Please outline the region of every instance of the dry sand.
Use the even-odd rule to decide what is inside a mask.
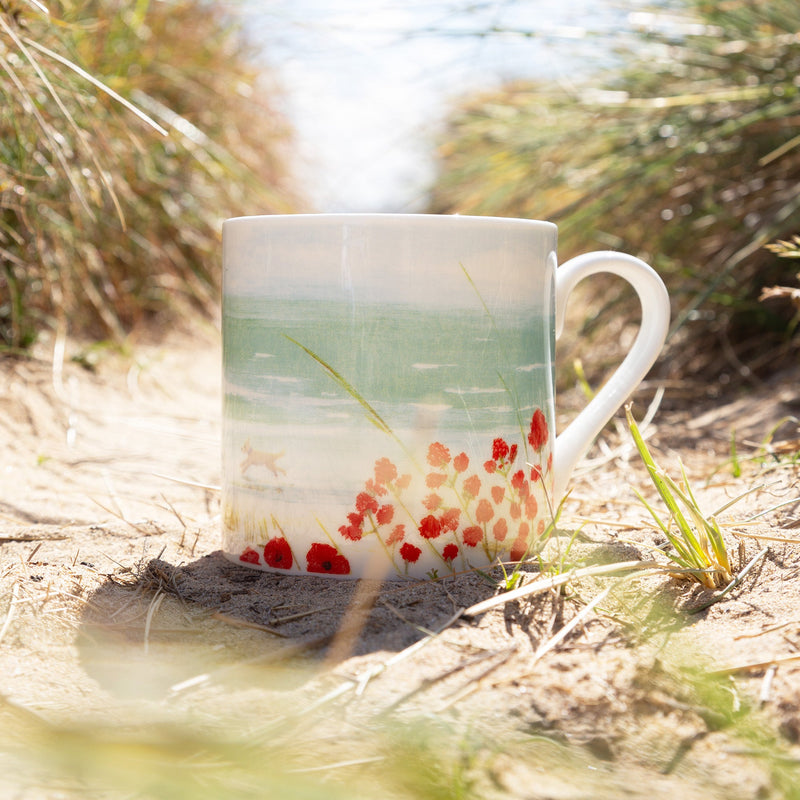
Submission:
[[[656,459],[674,475],[681,456],[705,508],[712,510],[749,489],[756,489],[722,515],[736,566],[762,554],[740,584],[721,601],[694,614],[714,593],[660,573],[571,581],[567,588],[538,592],[469,618],[459,611],[500,593],[483,575],[469,575],[433,583],[370,584],[259,573],[229,562],[219,555],[220,365],[215,334],[175,334],[164,344],[137,344],[127,356],[103,351],[94,371],[70,360],[79,345],[42,346],[35,357],[0,359],[0,693],[6,730],[23,712],[52,725],[114,726],[187,717],[211,728],[221,720],[244,736],[304,715],[313,721],[288,757],[301,766],[324,754],[331,763],[360,762],[334,770],[337,786],[363,778],[371,758],[352,759],[353,748],[369,756],[379,721],[418,725],[432,720],[453,732],[448,747],[472,756],[458,774],[469,778],[469,797],[690,797],[721,798],[782,797],[800,782],[800,547],[800,498],[797,421],[784,421],[773,436],[780,452],[766,454],[760,445],[778,423],[798,413],[798,372],[712,402],[668,395],[647,434]],[[632,489],[653,493],[627,434],[611,427],[576,473],[572,492],[548,555],[574,568],[653,557],[653,546],[662,543]],[[23,778],[3,759],[7,796],[55,797],[30,768]],[[730,431],[735,430],[742,475],[732,477]],[[653,395],[646,387],[637,397],[640,414]],[[530,584],[538,577],[533,564],[524,575]],[[586,605],[608,588],[596,607]]]

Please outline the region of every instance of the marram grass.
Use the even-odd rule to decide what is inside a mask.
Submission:
[[[774,257],[764,246],[777,239],[786,240],[800,228],[800,139],[796,130],[800,104],[800,5],[794,0],[676,0],[628,16],[628,27],[613,40],[619,44],[613,66],[560,83],[509,83],[500,89],[465,98],[451,113],[439,147],[439,173],[432,191],[431,211],[550,219],[559,225],[559,249],[563,258],[590,249],[616,249],[642,257],[663,275],[673,302],[673,326],[663,365],[673,375],[747,377],[772,370],[792,354],[793,310],[785,304],[757,302],[761,287],[793,280],[791,261]],[[595,312],[587,316],[586,328],[608,322],[609,316],[636,313],[618,293],[595,283]]]
[[[667,552],[667,556],[693,579],[711,589],[730,583],[732,576],[731,564],[719,524],[714,516],[707,516],[701,511],[682,466],[681,471],[681,486],[655,463],[632,415],[630,406],[626,406],[627,420],[636,448],[669,515],[665,520],[639,492],[636,493],[670,543],[672,549]]]
[[[276,107],[277,92],[234,18],[218,3],[195,0],[127,3],[116,0],[86,0],[47,8],[36,0],[0,5],[0,346],[26,347],[43,329],[118,341],[136,324],[157,315],[173,319],[188,307],[211,313],[216,304],[219,276],[219,231],[222,218],[239,214],[295,210],[285,162],[290,133]]]

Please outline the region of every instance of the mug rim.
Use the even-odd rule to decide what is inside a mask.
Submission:
[[[375,222],[425,224],[440,224],[438,220],[447,220],[452,224],[468,223],[481,225],[490,224],[496,226],[500,223],[512,227],[537,227],[544,230],[557,231],[557,224],[546,220],[523,218],[473,215],[417,213],[371,212],[312,212],[310,213],[246,215],[228,218],[223,221],[223,228],[234,225],[261,223],[276,224],[281,223],[298,224],[317,220],[334,223]]]

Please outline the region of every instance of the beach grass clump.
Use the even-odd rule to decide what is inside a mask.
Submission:
[[[683,571],[682,576],[694,580],[713,590],[732,581],[732,570],[727,548],[719,525],[714,515],[706,515],[701,511],[682,465],[680,485],[656,464],[633,417],[630,406],[626,406],[627,421],[637,450],[668,513],[665,520],[641,494],[637,495],[666,537],[671,547],[666,553],[669,559]]]
[[[800,141],[796,123],[800,109],[800,6],[792,0],[737,0],[717,4],[702,0],[678,0],[628,15],[613,65],[569,82],[517,82],[465,99],[451,114],[439,148],[439,174],[432,191],[431,211],[550,219],[559,225],[559,250],[563,258],[588,249],[616,249],[636,254],[653,265],[665,279],[674,305],[673,326],[663,368],[676,377],[694,375],[741,378],[768,373],[793,354],[791,308],[757,302],[762,286],[784,283],[795,276],[789,260],[774,258],[764,245],[797,232],[800,221]],[[587,328],[601,325],[622,312],[618,293],[598,290],[595,283],[593,311],[587,315]]]
[[[267,70],[242,35],[241,26],[221,4],[184,0],[130,4],[111,0],[86,0],[49,9],[35,0],[0,5],[0,345],[24,348],[45,328],[102,339],[120,339],[136,324],[158,316],[173,320],[187,305],[210,313],[216,303],[219,278],[219,232],[221,219],[238,214],[292,210],[295,205],[286,164],[290,132],[277,107],[278,89],[266,83]]]

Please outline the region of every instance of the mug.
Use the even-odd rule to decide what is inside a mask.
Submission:
[[[587,253],[557,267],[557,226],[545,221],[484,217],[390,214],[313,214],[239,217],[223,223],[223,422],[222,515],[224,555],[241,564],[286,575],[435,579],[502,562],[519,562],[537,551],[550,533],[571,470],[602,428],[647,373],[663,346],[669,321],[668,293],[655,271],[639,259],[614,252]],[[633,346],[608,382],[563,432],[554,435],[554,348],[563,325],[567,298],[578,281],[600,272],[617,274],[632,284],[642,304],[642,322]]]

